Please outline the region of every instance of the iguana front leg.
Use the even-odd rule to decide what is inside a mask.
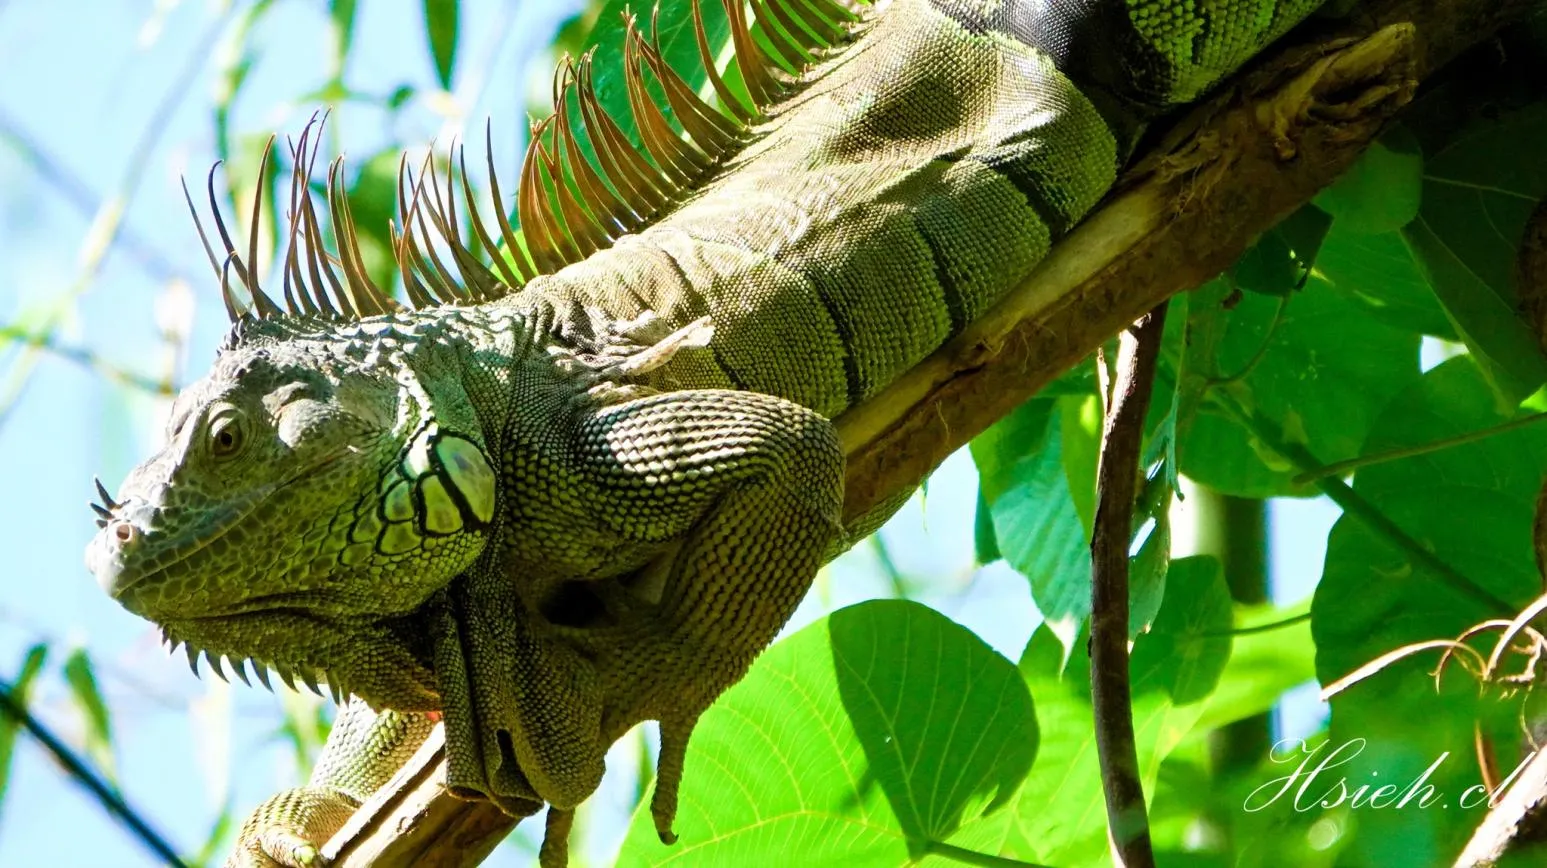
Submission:
[[[808,588],[840,526],[844,458],[828,419],[794,403],[762,394],[716,390],[693,390],[661,394],[542,421],[543,430],[524,433],[528,442],[545,445],[530,468],[517,467],[505,492],[533,517],[529,526],[516,519],[500,554],[506,559],[505,599],[513,602],[530,587],[521,577],[553,574],[554,563],[567,563],[566,577],[598,591],[608,613],[583,626],[560,626],[536,613],[546,601],[526,597],[524,613],[498,604],[500,583],[486,575],[450,592],[471,595],[456,609],[481,619],[503,609],[514,630],[459,617],[457,646],[438,639],[437,672],[442,681],[450,745],[459,726],[482,748],[481,764],[454,763],[452,785],[495,797],[524,797],[522,777],[545,802],[569,808],[594,791],[607,747],[633,725],[648,718],[661,721],[662,747],[653,813],[662,838],[669,838],[688,737],[702,712],[743,673],[783,626]],[[453,688],[445,678],[455,670],[467,683]],[[467,724],[452,720],[461,708]],[[620,591],[627,579],[636,591]]]
[[[426,740],[434,724],[426,715],[391,711],[376,712],[359,699],[352,699],[340,710],[306,786],[280,792],[260,805],[242,825],[234,852],[225,863],[225,868],[308,868],[319,863],[318,851],[362,803],[386,782]]]
[[[747,671],[753,660],[777,635],[809,588],[831,544],[840,537],[845,458],[829,420],[792,402],[752,393],[697,390],[638,401],[598,415],[581,433],[593,452],[592,466],[599,485],[616,499],[619,533],[628,534],[643,528],[673,526],[676,547],[651,566],[662,581],[660,602],[622,614],[618,627],[566,631],[570,639],[597,656],[607,702],[602,729],[607,744],[644,719],[660,721],[661,746],[652,812],[659,837],[669,842],[688,740],[701,714]]]

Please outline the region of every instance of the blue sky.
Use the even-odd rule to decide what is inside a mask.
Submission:
[[[182,383],[202,373],[225,329],[225,318],[181,199],[179,174],[199,181],[214,159],[211,101],[235,16],[226,4],[188,0],[94,0],[88,3],[0,0],[0,324],[32,327],[56,317],[59,343],[94,350],[110,367]],[[13,676],[27,647],[42,640],[54,645],[47,674],[35,690],[35,713],[77,744],[83,724],[57,669],[70,647],[88,648],[113,712],[117,774],[126,796],[176,847],[191,852],[206,838],[225,798],[244,811],[276,788],[294,784],[295,762],[275,734],[281,701],[265,692],[190,677],[184,659],[167,657],[150,628],[101,594],[82,565],[81,551],[95,528],[86,505],[94,472],[113,490],[131,466],[154,448],[168,401],[116,383],[59,354],[23,352],[13,345],[0,350],[0,456],[6,456],[6,497],[0,499],[0,675]],[[393,140],[416,144],[494,122],[497,157],[513,174],[529,99],[545,100],[551,59],[544,52],[555,28],[578,5],[572,0],[507,4],[492,0],[464,0],[456,86],[451,96],[437,96],[417,0],[362,2],[346,81],[358,91],[384,94],[407,82],[422,93],[397,119],[358,104],[338,107],[333,123],[349,154],[369,155]],[[927,579],[939,592],[924,598],[1014,658],[1036,622],[1024,580],[1000,564],[974,575],[969,562],[975,483],[970,461],[959,455],[932,481],[926,511],[915,502],[889,528],[885,536],[904,573]],[[157,865],[23,737],[0,815],[0,864]],[[330,38],[324,3],[280,0],[251,40],[257,64],[233,111],[238,132],[297,132],[317,106],[289,101],[325,81]],[[1286,600],[1303,595],[1320,571],[1322,543],[1336,511],[1315,503],[1290,505],[1274,531],[1297,539],[1274,564]],[[95,271],[89,255],[95,214],[61,194],[15,144],[19,134],[89,193],[91,209],[124,196],[123,235]],[[887,592],[866,545],[832,569],[797,619],[802,623],[831,608]],[[608,860],[633,788],[625,772],[597,799],[596,823],[608,829],[588,855]],[[174,354],[159,334],[182,321],[192,323],[186,348]],[[531,860],[517,846],[489,864],[525,864]],[[162,127],[146,132],[163,101],[170,107]]]

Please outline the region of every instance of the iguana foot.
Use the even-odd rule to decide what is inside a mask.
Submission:
[[[314,787],[303,787],[280,792],[261,805],[243,824],[234,850],[224,863],[224,868],[324,868],[329,863],[321,856],[320,848],[358,807],[338,791]]]

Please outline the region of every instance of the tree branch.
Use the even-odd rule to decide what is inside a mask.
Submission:
[[[1340,175],[1376,136],[1421,80],[1455,55],[1533,7],[1531,0],[1377,0],[1331,39],[1276,51],[1214,100],[1187,115],[1160,147],[1124,178],[1117,193],[1059,244],[1027,280],[984,317],[870,401],[836,420],[849,459],[845,519],[852,519],[915,485],[947,456],[1144,313],[1174,294],[1194,288],[1227,268],[1260,235]],[[461,802],[440,791],[443,773],[426,758],[426,766],[372,798],[325,852],[345,852],[339,868],[471,864],[514,824],[488,804]],[[442,861],[424,862],[429,851]]]
[[[1090,630],[1091,688],[1097,751],[1107,811],[1110,844],[1115,865],[1121,868],[1152,868],[1155,864],[1136,749],[1130,685],[1129,628],[1129,554],[1144,427],[1164,328],[1166,305],[1164,301],[1120,336],[1116,383],[1104,428],[1097,474],[1097,501],[1092,540],[1092,606]]]
[[[80,757],[31,714],[23,700],[16,695],[11,683],[0,678],[0,716],[9,717],[29,733],[58,762],[65,772],[81,786],[112,816],[169,868],[185,868],[185,864],[172,846],[109,784],[86,761]]]

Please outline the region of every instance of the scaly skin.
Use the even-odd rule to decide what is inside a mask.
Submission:
[[[776,635],[823,563],[865,528],[840,529],[844,461],[829,418],[880,390],[992,305],[1106,192],[1142,124],[1167,106],[1193,98],[1317,5],[1313,0],[1115,0],[987,3],[983,0],[895,0],[865,15],[851,40],[836,28],[822,40],[841,46],[780,96],[744,70],[764,115],[741,128],[717,114],[684,126],[693,144],[646,134],[658,171],[601,166],[614,193],[596,184],[578,200],[521,197],[527,244],[540,274],[516,292],[508,265],[470,266],[442,205],[427,208],[451,246],[468,294],[412,243],[401,256],[419,312],[397,312],[359,276],[347,212],[333,212],[343,279],[331,314],[318,278],[320,231],[305,199],[292,236],[311,254],[284,267],[303,289],[286,314],[258,293],[208,376],[178,397],[164,450],[134,472],[109,504],[87,560],[108,592],[191,650],[326,685],[352,701],[308,787],[271,799],[245,827],[233,865],[299,865],[428,732],[425,711],[445,716],[450,788],[524,816],[550,803],[557,823],[598,786],[605,748],[639,720],[661,720],[662,748],[654,818],[668,840],[688,738],[698,717]],[[428,232],[423,215],[404,202],[409,234]],[[229,270],[254,287],[229,241]],[[545,863],[562,862],[563,840],[545,844]],[[634,66],[651,62],[637,42]]]

